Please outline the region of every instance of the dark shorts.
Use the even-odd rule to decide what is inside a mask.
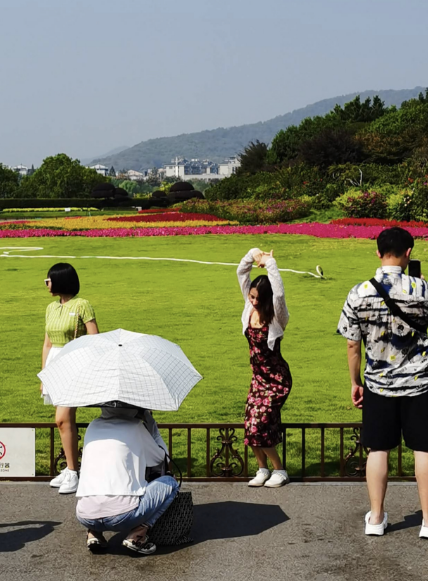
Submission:
[[[372,392],[365,386],[363,402],[363,421],[362,442],[363,446],[375,450],[391,450],[400,444],[402,434],[406,446],[415,451],[428,452],[428,392],[412,397],[386,397]]]

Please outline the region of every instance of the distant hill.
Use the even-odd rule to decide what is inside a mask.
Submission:
[[[127,149],[129,149],[129,146],[120,146],[99,155],[98,158],[106,158],[112,156],[121,152]],[[94,157],[86,157],[88,158],[84,158],[80,159],[80,163],[83,165],[90,165],[93,158]]]
[[[160,167],[177,156],[183,156],[189,158],[210,159],[217,162],[223,161],[227,157],[240,153],[250,141],[258,140],[269,143],[280,129],[284,129],[291,125],[298,125],[304,118],[320,115],[324,115],[334,108],[336,104],[343,105],[353,99],[359,94],[362,100],[377,95],[384,101],[387,106],[393,105],[400,106],[403,101],[416,97],[426,89],[422,87],[417,87],[413,89],[376,91],[372,90],[349,94],[319,101],[313,104],[267,121],[227,128],[221,128],[193,133],[147,140],[119,152],[94,159],[90,164],[101,163],[107,166],[113,165],[116,170],[125,169],[132,169],[137,170],[155,167]]]

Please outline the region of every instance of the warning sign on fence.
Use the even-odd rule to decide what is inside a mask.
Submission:
[[[35,428],[0,428],[0,478],[15,477],[28,477],[35,476]]]

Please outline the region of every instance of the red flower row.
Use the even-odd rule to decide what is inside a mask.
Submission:
[[[427,222],[417,221],[402,221],[382,219],[372,218],[342,218],[333,220],[329,223],[333,224],[345,226],[370,226],[393,227],[397,226],[405,228],[407,227],[416,228],[424,228],[428,226]]]

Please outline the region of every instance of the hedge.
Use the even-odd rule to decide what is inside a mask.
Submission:
[[[0,199],[0,211],[10,208],[65,208],[67,207],[82,208],[82,209],[91,207],[100,209],[105,208],[118,208],[139,206],[145,209],[150,207],[150,200],[129,198],[117,199],[69,198],[44,199],[40,198],[8,198],[6,199]]]

